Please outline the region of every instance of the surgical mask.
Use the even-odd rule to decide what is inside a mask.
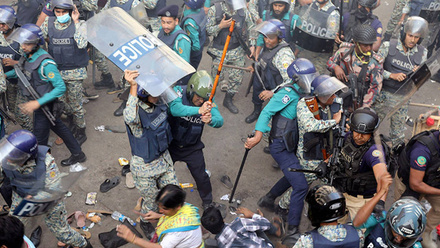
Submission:
[[[63,24],[68,22],[70,20],[70,16],[67,12],[67,14],[61,16],[57,16],[57,18],[58,22],[63,23]]]

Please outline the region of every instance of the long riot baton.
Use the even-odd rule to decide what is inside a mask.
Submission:
[[[212,99],[214,96],[221,72],[222,68],[223,68],[223,64],[228,48],[229,44],[235,24],[235,20],[232,20],[231,25],[229,28],[229,33],[226,40],[223,50],[222,56],[219,64],[213,87],[208,101],[212,103]]]
[[[232,190],[231,194],[229,198],[229,203],[232,203],[234,194],[235,194],[236,189],[244,167],[245,162],[247,158],[248,154],[250,150],[249,148],[245,148],[245,152],[243,157],[242,160],[237,176]],[[255,135],[251,134],[247,136],[250,138],[254,136]]]

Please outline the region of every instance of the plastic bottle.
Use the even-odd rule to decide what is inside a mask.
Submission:
[[[121,222],[124,222],[125,219],[127,219],[129,223],[133,226],[136,226],[136,224],[133,220],[117,211],[114,211],[111,216],[114,220],[117,220]]]

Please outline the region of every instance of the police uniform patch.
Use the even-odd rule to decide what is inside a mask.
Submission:
[[[376,151],[375,149],[372,153],[372,156],[377,157],[378,157],[382,156],[382,152],[376,149]]]
[[[51,173],[50,171],[50,178],[54,178],[56,174],[53,170]]]
[[[287,63],[283,63],[283,67],[286,68],[288,68],[289,64]]]
[[[377,31],[378,34],[381,34],[383,30],[382,28],[378,28]]]
[[[282,99],[282,103],[285,104],[289,102],[290,98],[288,95],[285,95]]]
[[[182,54],[183,52],[182,48],[179,47],[179,54]]]
[[[420,156],[418,157],[416,162],[419,166],[424,167],[426,166],[426,158],[424,156]]]
[[[53,76],[55,76],[53,72],[49,72],[48,77],[48,78],[52,78],[51,79],[55,77]]]

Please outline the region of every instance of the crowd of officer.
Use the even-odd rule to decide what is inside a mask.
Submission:
[[[178,184],[173,164],[179,160],[186,163],[196,183],[202,203],[201,211],[217,205],[213,202],[211,182],[205,164],[202,135],[205,124],[214,128],[222,128],[223,118],[211,94],[215,77],[224,93],[223,106],[233,114],[240,112],[233,100],[242,83],[245,69],[252,72],[251,83],[253,111],[244,121],[249,124],[256,121],[254,135],[246,140],[245,149],[251,149],[268,135],[269,152],[284,174],[258,202],[259,206],[277,213],[286,227],[281,243],[288,247],[437,247],[429,236],[440,222],[440,156],[440,136],[438,130],[423,131],[405,142],[404,130],[408,112],[408,91],[402,90],[430,57],[437,56],[440,45],[440,1],[398,0],[385,33],[380,20],[372,12],[381,2],[376,0],[331,1],[327,0],[251,0],[247,2],[239,0],[185,0],[182,11],[177,5],[167,5],[165,0],[112,0],[106,1],[78,0],[54,0],[46,2],[19,0],[17,8],[0,5],[0,91],[3,101],[23,129],[6,135],[5,116],[1,115],[1,172],[2,194],[13,213],[23,199],[44,199],[41,189],[59,186],[60,172],[48,148],[49,131],[53,130],[63,141],[71,153],[70,157],[61,161],[61,166],[69,166],[88,159],[80,147],[87,139],[83,97],[89,97],[83,86],[91,58],[101,73],[101,81],[92,83],[95,89],[106,89],[109,94],[120,92],[121,106],[114,112],[115,116],[123,115],[131,148],[130,171],[142,198],[140,210],[142,215],[160,211],[155,201],[157,193],[167,184]],[[135,80],[142,75],[137,71],[127,70],[117,86],[109,70],[106,55],[88,43],[87,21],[94,13],[119,6],[148,29],[184,62],[197,70],[182,78],[161,95],[154,94]],[[60,201],[46,212],[46,224],[61,243],[78,247],[91,247],[90,243],[71,229],[67,222],[64,202]],[[304,203],[308,202],[308,217],[315,229],[300,236],[300,224]],[[391,115],[389,139],[384,138],[375,131],[393,108],[398,109]],[[140,226],[148,239],[154,238],[155,228],[153,224],[141,218]],[[197,69],[206,53],[212,57],[211,73]],[[394,203],[389,210],[384,209],[392,181],[396,184]],[[419,202],[423,197],[432,205],[428,212]],[[432,80],[439,81],[439,74],[432,72]],[[67,126],[60,118],[63,113],[66,117]],[[219,71],[221,60],[225,66]],[[406,143],[405,149],[396,149]],[[245,68],[250,60],[252,67]],[[24,223],[28,218],[19,217]]]

